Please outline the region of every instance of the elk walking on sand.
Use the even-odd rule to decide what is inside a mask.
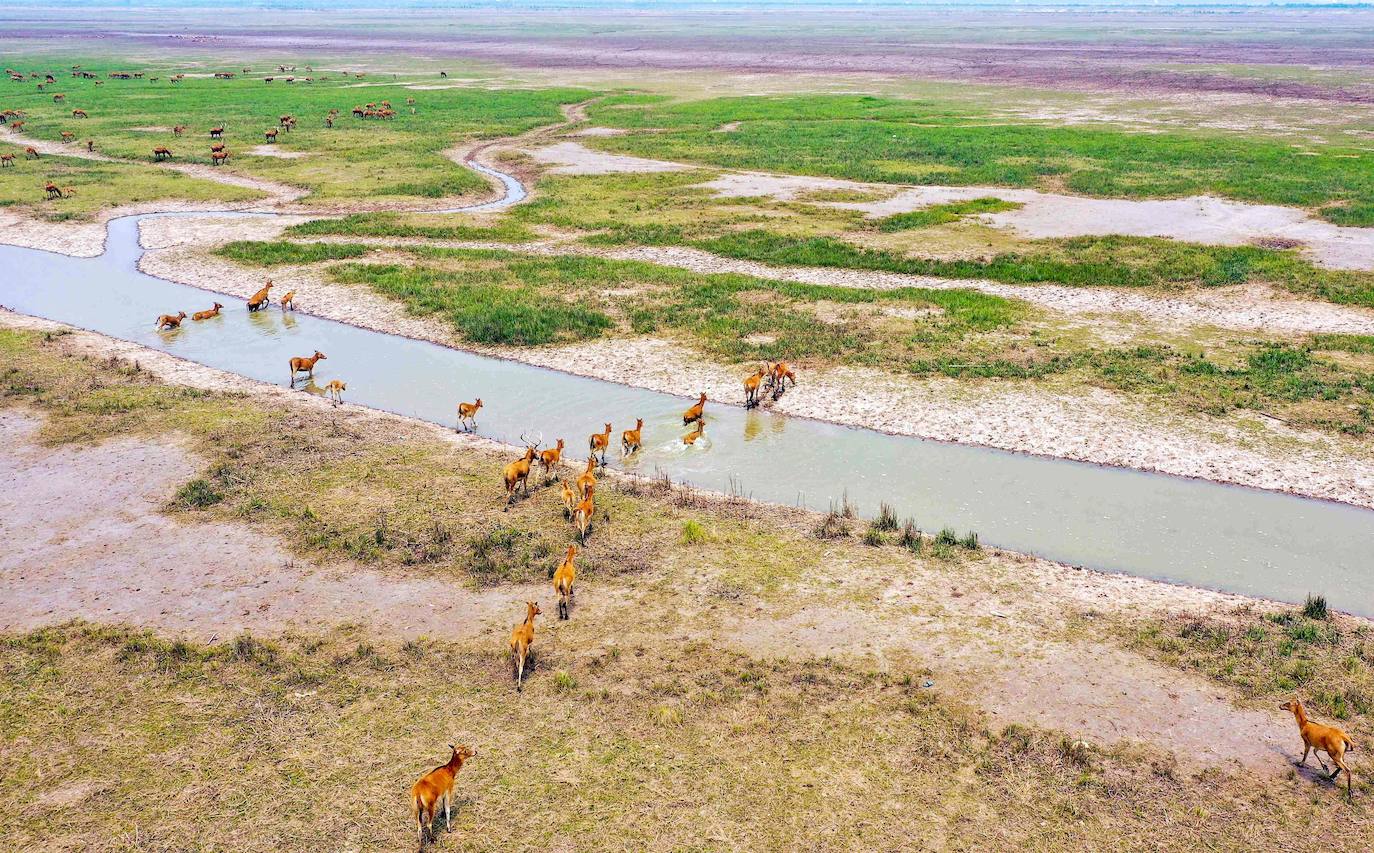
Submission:
[[[297,379],[297,373],[306,372],[308,379],[313,379],[313,369],[316,363],[320,360],[326,360],[327,356],[320,351],[316,350],[312,356],[306,357],[294,357],[290,359],[291,379],[290,383],[293,387]]]
[[[1309,754],[1315,752],[1318,762],[1331,780],[1336,780],[1343,769],[1347,775],[1347,798],[1353,798],[1351,773],[1344,761],[1344,753],[1354,750],[1354,744],[1342,729],[1312,722],[1307,718],[1304,707],[1298,699],[1295,698],[1280,705],[1280,709],[1292,712],[1298,725],[1305,749],[1301,761],[1295,763],[1301,766],[1305,765]],[[1320,752],[1326,752],[1336,767],[1332,772],[1321,759]]]
[[[463,429],[466,424],[467,431],[475,431],[476,427],[476,415],[483,405],[483,400],[479,397],[473,403],[460,402],[457,407],[458,423],[457,429]]]
[[[326,396],[329,397],[335,406],[340,405],[342,401],[342,392],[347,390],[346,382],[336,379],[326,384],[325,388]]]
[[[195,312],[192,316],[193,321],[200,321],[212,318],[218,316],[223,307],[219,302],[214,302],[211,309]]]
[[[625,456],[640,449],[643,423],[643,418],[638,418],[634,429],[622,431],[622,455]]]
[[[786,389],[786,381],[791,379],[792,385],[796,386],[796,377],[794,372],[787,363],[780,361],[772,366],[767,382],[767,386],[772,392],[775,400],[779,398]]]
[[[602,465],[605,463],[605,455],[608,448],[609,441],[609,437],[612,431],[612,423],[605,423],[603,433],[593,433],[589,438],[589,448],[594,457],[600,451]]]
[[[553,577],[553,584],[556,592],[559,597],[558,606],[558,616],[560,620],[567,620],[570,615],[570,609],[574,593],[574,585],[576,574],[574,559],[577,552],[577,545],[569,545],[565,557],[556,570]]]
[[[522,691],[523,675],[527,662],[532,655],[531,648],[534,638],[534,629],[535,617],[542,613],[537,603],[526,601],[527,613],[524,621],[515,627],[510,637],[509,643],[517,686],[517,692]]]
[[[452,753],[449,761],[425,774],[411,788],[412,811],[419,831],[419,843],[423,848],[427,830],[431,830],[437,806],[442,800],[446,822],[446,831],[451,831],[451,807],[452,793],[457,773],[461,770],[464,762],[475,755],[475,751],[466,746],[450,745]]]
[[[156,322],[155,327],[160,330],[168,330],[178,328],[186,317],[186,313],[183,311],[175,315],[166,314],[159,316]]]
[[[684,426],[698,420],[702,417],[707,396],[705,392],[702,392],[699,397],[698,402],[683,413],[683,422]]]

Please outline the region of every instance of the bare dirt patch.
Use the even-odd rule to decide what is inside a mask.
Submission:
[[[694,168],[681,164],[602,152],[589,149],[575,142],[566,141],[547,146],[522,149],[536,160],[551,167],[549,171],[558,174],[585,175],[619,173],[647,173],[681,171]]]
[[[285,150],[270,144],[261,144],[250,149],[247,153],[252,155],[278,158],[283,159],[298,159],[313,156],[313,152],[305,152]]]

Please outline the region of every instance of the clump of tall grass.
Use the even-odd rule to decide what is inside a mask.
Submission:
[[[708,532],[702,524],[694,519],[688,519],[682,524],[681,541],[685,544],[692,545],[704,543],[708,540],[709,536]]]
[[[872,521],[873,527],[880,531],[893,531],[897,530],[899,525],[897,517],[893,508],[890,504],[884,502],[880,504],[880,511],[878,517]]]
[[[1324,620],[1328,618],[1329,614],[1327,602],[1324,596],[1308,594],[1306,597],[1302,610],[1303,615],[1311,619]]]
[[[898,544],[914,552],[918,553],[922,550],[923,538],[921,531],[913,518],[909,518],[903,523],[898,540]]]

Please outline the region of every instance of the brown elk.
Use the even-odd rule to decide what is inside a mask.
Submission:
[[[19,133],[23,132],[26,122],[23,120],[15,120],[10,123],[9,127],[12,132]]]
[[[248,299],[247,306],[249,311],[253,312],[265,307],[268,301],[270,289],[274,286],[271,280],[268,280],[264,286],[252,296]]]
[[[684,445],[690,446],[695,444],[698,439],[704,434],[706,420],[702,417],[697,419],[695,430],[683,436],[682,440]]]
[[[41,159],[40,152],[35,148],[31,146],[26,146],[25,151],[26,159]]]
[[[211,160],[213,166],[220,166],[230,157],[230,153],[226,149],[221,151],[215,151],[211,152]]]
[[[1354,744],[1344,731],[1336,727],[1311,722],[1307,717],[1302,703],[1296,698],[1279,706],[1281,710],[1287,710],[1292,712],[1298,725],[1305,749],[1302,759],[1297,765],[1305,765],[1310,752],[1317,752],[1316,757],[1324,772],[1329,772],[1329,779],[1336,780],[1341,771],[1345,771],[1347,778],[1347,797],[1353,797],[1351,773],[1344,761],[1345,752],[1354,750]],[[1319,752],[1326,752],[1336,766],[1335,770],[1331,772],[1321,758]]]
[[[564,518],[571,518],[572,512],[578,500],[576,494],[566,481],[560,481],[561,489],[561,496],[565,507]]]
[[[86,111],[78,108],[72,110],[72,116],[76,118],[81,118],[83,119],[89,117]]]
[[[93,139],[89,139],[85,142],[87,151],[93,153],[95,148],[95,144]]]
[[[64,143],[70,143],[74,138],[74,133],[67,131],[60,131],[60,137]]]
[[[560,438],[556,440],[555,447],[540,452],[539,459],[545,477],[547,478],[551,470],[555,470],[561,461],[561,456],[564,446],[564,439]]]
[[[45,186],[45,190],[47,194],[47,199],[50,200],[62,197],[62,189],[53,183],[49,181]]]
[[[509,643],[516,680],[518,693],[522,690],[523,674],[527,661],[532,656],[531,648],[534,638],[534,629],[535,617],[542,613],[537,603],[527,601],[527,613],[523,622],[516,626],[512,632]]]
[[[325,128],[333,128],[334,117],[331,115],[325,117]]]
[[[298,373],[303,372],[307,373],[307,379],[313,379],[313,369],[316,363],[320,360],[325,360],[328,358],[317,349],[311,357],[294,357],[289,360],[291,375],[291,379],[290,383],[293,387],[296,381]]]
[[[15,164],[15,154],[0,154],[0,167],[13,167]]]
[[[53,101],[56,103],[61,102],[65,100],[65,94],[53,94]]]
[[[503,470],[503,477],[507,493],[506,510],[514,500],[514,493],[517,486],[521,486],[524,494],[528,495],[528,479],[533,461],[537,454],[537,443],[533,445],[526,443],[526,449],[524,455],[519,459],[507,464]],[[524,436],[521,441],[525,441]]]
[[[173,152],[165,146],[158,146],[153,149],[153,153],[155,161],[161,161],[169,159],[173,156]]]
[[[744,380],[745,402],[746,409],[756,406],[759,402],[758,398],[760,387],[768,371],[766,367],[760,367],[755,374],[753,374]]]
[[[705,392],[702,392],[699,397],[698,402],[683,413],[683,424],[686,425],[698,420],[702,417],[707,396]]]
[[[283,311],[295,309],[294,299],[295,291],[291,290],[286,293],[280,300],[280,304]]]
[[[265,139],[267,143],[275,143],[277,140],[278,131],[275,129],[269,129],[264,132]]]
[[[466,746],[450,745],[452,753],[449,761],[425,774],[411,788],[412,811],[418,827],[420,846],[424,846],[427,831],[431,831],[438,804],[442,801],[445,812],[446,830],[451,831],[451,801],[455,780],[465,761],[475,756],[475,751]]]
[[[187,316],[183,310],[176,315],[165,314],[158,317],[155,327],[161,330],[165,330],[176,329],[181,325],[181,321]]]
[[[340,405],[342,401],[342,392],[347,390],[346,383],[335,378],[325,385],[325,393],[331,400],[335,406]]]
[[[574,558],[577,552],[577,545],[569,545],[565,557],[556,570],[553,577],[553,584],[558,598],[558,619],[565,620],[569,618],[574,589],[576,573]]]
[[[211,139],[221,139],[225,128],[222,126],[210,128],[209,135]]]
[[[605,464],[605,455],[608,448],[609,441],[609,437],[612,431],[612,427],[611,423],[605,423],[604,432],[592,434],[589,438],[589,448],[594,457],[598,451],[600,451],[602,464]]]
[[[584,546],[587,533],[591,525],[595,512],[594,494],[595,484],[590,484],[587,488],[584,499],[574,508],[572,520],[578,530],[580,541]]]
[[[225,150],[226,145],[222,143],[215,143],[210,146],[211,152],[220,152]]]
[[[786,381],[790,379],[794,387],[796,383],[796,375],[786,362],[778,362],[772,366],[767,385],[773,392],[774,399],[778,398],[786,389]]]
[[[191,316],[194,321],[203,321],[218,316],[223,307],[219,302],[214,302],[212,308],[207,310],[196,312]]]
[[[588,459],[586,468],[583,474],[579,475],[576,481],[577,496],[579,499],[587,494],[588,490],[596,484],[596,479],[595,472],[597,465],[597,459],[593,456]]]
[[[287,114],[279,116],[279,126],[288,130],[295,121],[292,115]]]
[[[187,125],[175,125],[172,130],[175,136],[181,136],[187,129]]]
[[[483,402],[479,396],[473,403],[460,402],[457,407],[458,423],[458,428],[461,429],[466,425],[468,431],[474,431],[476,428],[476,414],[483,407]]]
[[[636,428],[622,431],[622,455],[627,455],[640,449],[643,423],[643,418],[638,418],[636,422]]]

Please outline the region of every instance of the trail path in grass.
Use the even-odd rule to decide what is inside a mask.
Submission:
[[[656,576],[591,582],[580,589],[578,619],[605,619],[649,597],[680,615],[669,642],[705,639],[764,657],[837,656],[889,668],[893,662],[930,670],[938,688],[964,697],[1001,721],[1037,724],[1096,741],[1141,740],[1174,752],[1184,766],[1239,765],[1261,773],[1286,773],[1284,757],[1294,738],[1290,720],[1275,711],[1237,709],[1228,690],[1092,638],[1075,639],[1064,630],[1064,615],[1090,608],[1130,615],[1232,607],[1246,599],[1133,578],[1080,571],[1041,560],[991,553],[973,570],[931,559],[896,578],[869,560],[863,546],[848,545],[803,582],[818,585],[773,605],[746,596],[729,598],[673,593]],[[245,524],[165,515],[161,507],[202,465],[172,437],[112,439],[92,446],[43,447],[37,440],[43,416],[14,408],[0,410],[0,466],[7,484],[0,494],[0,630],[21,630],[74,618],[139,625],[203,637],[360,623],[380,636],[489,637],[498,648],[505,630],[519,618],[515,604],[548,591],[544,587],[506,586],[475,593],[456,580],[407,578],[354,565],[319,566],[292,560],[279,540]],[[72,332],[57,344],[75,355],[133,358],[162,381],[202,388],[233,387],[282,406],[328,406],[317,398],[242,379],[90,332]],[[408,429],[458,443],[492,444],[391,415],[351,407],[344,415],[359,432]],[[59,325],[0,311],[2,327],[57,330]],[[711,588],[713,567],[708,559],[688,567],[700,588]],[[633,641],[663,642],[658,634]]]

